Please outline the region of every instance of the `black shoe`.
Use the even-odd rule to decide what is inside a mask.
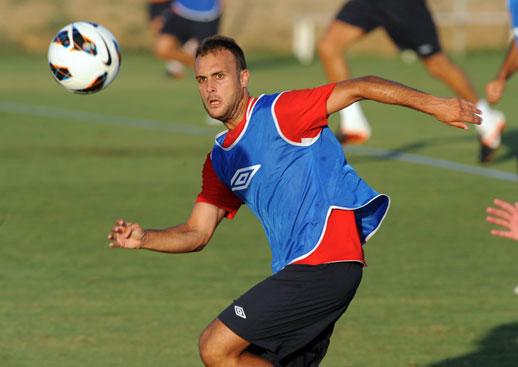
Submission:
[[[488,163],[492,161],[498,148],[492,148],[488,146],[481,144],[480,145],[480,152],[479,159],[480,163]]]

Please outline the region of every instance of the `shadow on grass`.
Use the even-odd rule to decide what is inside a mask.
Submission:
[[[426,367],[514,367],[518,366],[518,321],[513,323],[505,324],[497,327],[488,332],[478,343],[478,348],[474,351],[468,354],[450,358],[430,364]]]
[[[417,153],[426,147],[450,145],[460,141],[473,140],[473,136],[442,136],[444,137],[439,137],[414,141],[400,146],[390,150],[387,154],[382,157],[384,159],[390,159],[396,157],[402,153]],[[507,130],[502,137],[502,146],[497,153],[492,163],[499,163],[512,160],[516,161],[516,170],[518,174],[518,129],[511,130]],[[374,157],[364,157],[364,160],[380,160],[379,156]],[[478,146],[474,150],[474,154],[478,154]],[[491,163],[484,165],[489,168],[491,167]],[[476,156],[474,156],[474,164],[479,159],[475,160]],[[477,145],[479,144],[474,141]]]
[[[518,170],[518,129],[514,129],[504,132],[502,138],[502,146],[507,148],[505,154],[499,153],[495,158],[494,162],[499,162],[506,161],[511,159],[515,159],[517,166],[517,172]],[[517,364],[518,366],[518,361]]]

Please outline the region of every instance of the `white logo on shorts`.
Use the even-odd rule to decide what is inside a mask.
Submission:
[[[249,186],[253,177],[257,172],[260,169],[261,165],[260,164],[238,169],[235,173],[231,180],[231,187],[232,191],[240,190],[245,189]]]
[[[239,317],[246,319],[246,315],[243,308],[240,306],[234,306],[235,314]]]
[[[427,55],[431,53],[433,49],[433,46],[430,44],[423,44],[418,47],[418,52],[422,55]]]

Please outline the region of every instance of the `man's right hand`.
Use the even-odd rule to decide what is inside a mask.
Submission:
[[[145,232],[139,224],[126,222],[122,219],[118,219],[115,226],[111,230],[107,238],[110,240],[109,246],[112,248],[117,248],[138,249],[142,248],[144,242]]]

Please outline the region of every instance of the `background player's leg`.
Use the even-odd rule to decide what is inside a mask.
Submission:
[[[335,82],[347,79],[351,76],[350,69],[343,55],[344,51],[365,35],[366,31],[362,28],[335,19],[330,25],[318,43],[317,47],[320,58],[329,81]],[[358,102],[340,111],[340,130],[343,143],[362,143],[370,137],[371,130]]]
[[[480,153],[479,160],[482,162],[489,162],[493,157],[496,150],[501,145],[501,134],[505,126],[505,116],[499,111],[491,109],[485,100],[481,100],[478,95],[470,80],[461,68],[452,61],[442,52],[437,53],[422,59],[423,63],[431,75],[442,81],[456,93],[460,97],[477,104],[477,106],[482,112],[482,116],[483,120],[481,124],[476,126],[480,142]]]
[[[166,1],[160,2],[148,1],[148,10],[150,22],[150,28],[155,44],[158,37],[159,37],[163,28],[167,15],[170,11],[170,1]],[[179,75],[183,74],[183,65],[179,61],[173,60],[165,61],[165,66],[166,72],[170,75]]]
[[[158,37],[155,44],[155,53],[158,58],[168,61],[171,60],[176,60],[187,66],[192,67],[194,66],[194,56],[183,49],[182,45],[178,39],[174,36],[169,34],[162,33]]]
[[[199,342],[199,349],[201,358],[205,366],[212,367],[272,367],[271,363],[260,357],[244,350],[251,344],[236,334],[218,319],[214,319],[201,334]]]
[[[361,28],[344,22],[335,20],[330,25],[318,43],[318,52],[329,82],[335,82],[350,78],[350,69],[343,55],[344,51],[365,35],[365,31]]]
[[[430,74],[444,83],[458,95],[462,98],[475,103],[479,102],[479,97],[469,78],[467,76],[464,71],[442,52],[440,52],[421,60]]]

